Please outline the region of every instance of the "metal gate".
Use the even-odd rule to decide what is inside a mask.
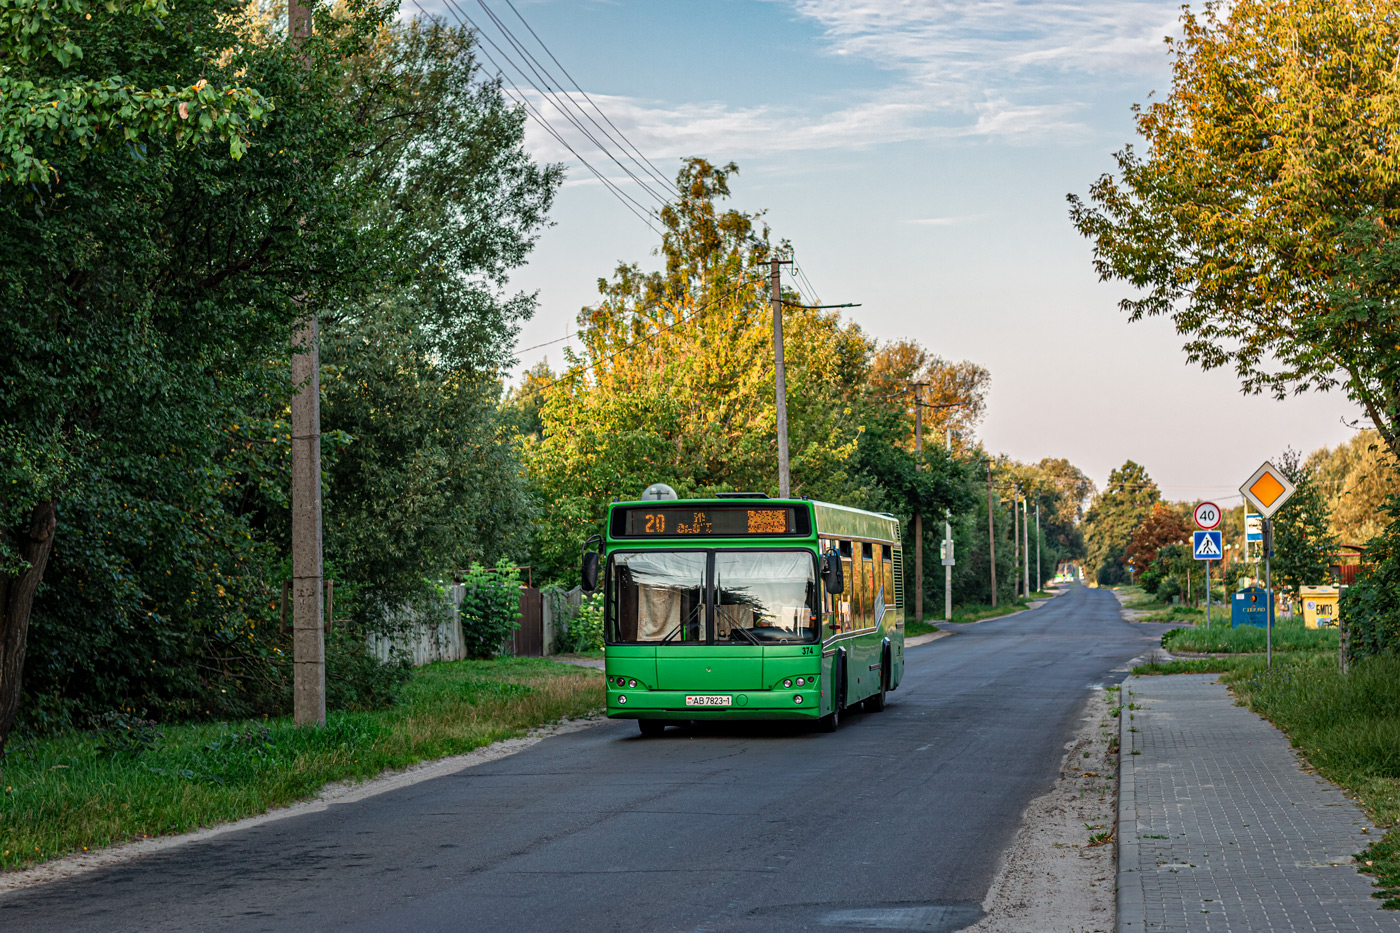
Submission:
[[[513,633],[513,652],[515,656],[542,657],[544,648],[543,613],[543,601],[541,591],[537,588],[521,586],[520,593],[518,629]]]

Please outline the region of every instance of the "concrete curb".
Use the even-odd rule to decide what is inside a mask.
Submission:
[[[932,642],[944,637],[950,636],[953,632],[942,630],[925,634],[906,639],[904,644],[905,648],[914,647]]]
[[[1140,845],[1137,832],[1137,809],[1134,764],[1132,754],[1134,733],[1130,732],[1129,688],[1136,678],[1129,676],[1120,684],[1120,736],[1118,788],[1117,852],[1118,860],[1116,886],[1116,930],[1120,933],[1141,933],[1144,929],[1146,914],[1145,897],[1141,873]]]

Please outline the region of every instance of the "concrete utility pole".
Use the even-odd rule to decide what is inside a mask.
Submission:
[[[1038,493],[1036,499],[1037,553],[1037,585],[1036,592],[1043,590],[1043,582],[1041,566],[1041,536],[1040,513],[1040,503]]]
[[[991,598],[991,608],[997,608],[997,595],[995,549],[994,518],[994,507],[991,465],[989,460],[986,465],[987,471],[987,497],[989,540],[989,563]]]
[[[1025,595],[1029,598],[1031,594],[1029,583],[1030,579],[1029,570],[1029,495],[1022,500],[1023,515],[1022,520],[1022,528],[1024,540],[1024,579]]]
[[[950,515],[950,510],[945,508],[944,562],[945,574],[945,621],[951,622],[952,612],[952,593],[951,595],[953,564],[953,542],[951,534]],[[945,426],[945,447],[951,460],[951,428]]]
[[[779,467],[779,494],[782,499],[790,498],[789,458],[783,340],[783,307],[780,288],[780,260],[773,258],[770,262],[771,293],[770,297],[773,319],[775,364],[776,425]]]
[[[1019,596],[1021,574],[1020,569],[1021,560],[1020,555],[1020,533],[1019,529],[1020,513],[1020,503],[1019,488],[1013,485],[1013,506],[1012,510],[1013,522],[1013,601]]]
[[[306,314],[297,322],[292,339],[291,377],[295,392],[291,404],[292,456],[292,574],[294,689],[294,722],[298,725],[326,725],[324,661],[322,530],[321,492],[318,322],[303,296],[298,300]],[[297,48],[310,34],[309,9],[293,0],[288,4],[288,27],[290,40]]]
[[[916,508],[914,512],[915,563],[914,600],[916,620],[920,622],[924,620],[923,598],[924,594],[923,569],[923,543],[921,510]],[[916,383],[914,396],[915,408],[915,425],[916,471],[921,470],[922,434],[922,405],[920,395],[921,384]]]

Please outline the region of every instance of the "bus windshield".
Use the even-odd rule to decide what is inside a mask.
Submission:
[[[685,551],[654,551],[615,553],[609,567],[606,585],[610,638],[615,643],[650,643],[754,645],[813,642],[819,634],[817,619],[818,592],[814,554],[807,550]]]

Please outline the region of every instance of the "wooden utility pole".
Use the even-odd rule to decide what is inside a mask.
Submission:
[[[923,543],[921,510],[916,507],[914,514],[915,568],[915,619],[921,623],[924,619],[923,598],[924,594],[923,573]],[[920,394],[921,384],[916,383],[914,396],[915,412],[916,471],[921,470],[922,432],[922,406]]]
[[[780,260],[773,258],[770,262],[771,291],[770,298],[773,318],[775,370],[776,427],[779,465],[779,494],[782,499],[790,498],[789,458],[783,339],[783,307],[780,288]]]
[[[292,456],[292,557],[294,721],[297,725],[325,726],[324,632],[321,602],[323,585],[319,384],[318,320],[304,293],[297,301],[303,312],[293,331],[291,369],[294,392],[291,404]],[[310,35],[309,9],[294,0],[288,4],[288,28],[290,41],[297,47]]]
[[[1036,550],[1037,558],[1036,564],[1037,568],[1037,583],[1036,592],[1043,590],[1043,581],[1041,565],[1041,534],[1040,511],[1040,503],[1039,496],[1037,493],[1036,500],[1036,516],[1037,538],[1037,546]]]
[[[989,563],[991,598],[991,604],[992,608],[997,608],[997,591],[995,553],[994,507],[991,465],[989,460],[986,465],[987,471],[987,497],[989,540]]]

